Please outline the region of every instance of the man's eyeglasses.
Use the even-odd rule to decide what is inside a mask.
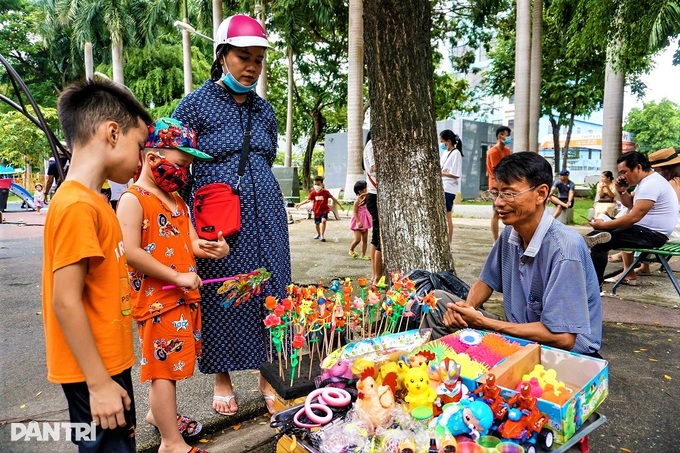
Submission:
[[[495,200],[499,197],[506,202],[514,202],[516,197],[535,189],[537,186],[533,186],[521,192],[514,193],[510,192],[500,192],[494,189],[486,191],[492,199]]]

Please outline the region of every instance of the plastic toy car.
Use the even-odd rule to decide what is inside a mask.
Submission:
[[[550,450],[554,441],[554,437],[553,432],[543,426],[548,422],[548,417],[536,408],[536,398],[532,396],[530,387],[527,383],[523,383],[519,393],[512,397],[508,402],[509,411],[507,420],[500,424],[497,431],[500,437],[517,443],[524,447],[526,453],[536,453],[537,446],[544,450]]]

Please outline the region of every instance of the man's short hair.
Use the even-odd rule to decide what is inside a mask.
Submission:
[[[100,124],[105,121],[114,121],[120,125],[123,134],[137,126],[140,118],[147,125],[152,123],[152,119],[145,109],[129,90],[125,87],[104,79],[98,79],[75,83],[65,89],[59,97],[57,108],[59,118],[68,148],[72,150],[74,144],[82,145],[88,143],[95,133]]]
[[[552,187],[553,172],[550,163],[542,156],[533,152],[518,152],[505,157],[499,162],[494,171],[494,176],[496,180],[507,184],[514,182],[518,182],[524,179],[532,186],[537,187],[543,184]]]
[[[315,182],[322,182],[324,181],[324,177],[322,176],[316,176],[314,179]]]
[[[511,135],[512,131],[508,126],[502,126],[496,129],[496,138],[498,138],[500,134],[504,132],[508,133],[508,135]]]
[[[641,153],[636,151],[626,153],[622,154],[617,160],[617,164],[621,163],[625,163],[626,167],[632,170],[638,165],[640,165],[643,171],[648,171],[652,169],[651,165],[648,159],[645,155]]]

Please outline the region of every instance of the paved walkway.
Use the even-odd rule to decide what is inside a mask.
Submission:
[[[680,451],[677,447],[680,434],[676,425],[667,420],[677,420],[680,395],[677,384],[669,385],[679,379],[680,352],[677,345],[680,326],[679,297],[664,273],[649,277],[642,277],[642,285],[635,287],[622,287],[616,297],[604,296],[605,340],[602,352],[611,362],[610,397],[601,408],[604,415],[616,414],[606,425],[613,428],[590,438],[593,451],[618,451],[621,447],[633,451]],[[201,446],[209,446],[211,452],[270,451],[272,431],[267,428],[263,401],[257,390],[257,374],[252,372],[234,373],[235,388],[240,410],[235,417],[218,416],[210,408],[212,378],[198,373],[195,377],[178,385],[178,398],[180,410],[203,421],[206,432],[215,432],[216,436],[206,437]],[[352,259],[347,253],[353,235],[348,227],[349,219],[328,221],[327,237],[331,239],[326,244],[312,239],[315,235],[313,221],[306,219],[306,212],[289,209],[293,222],[290,226],[290,239],[294,282],[305,284],[337,277],[355,278],[370,275],[370,262]],[[492,242],[487,218],[457,218],[453,219],[455,225],[453,251],[457,275],[471,284],[479,273]],[[44,419],[50,413],[62,420],[66,417],[66,406],[56,386],[47,385],[41,396],[31,399],[30,411],[20,408],[22,400],[13,397],[8,382],[4,383],[0,403],[4,420]],[[10,205],[10,211],[4,213],[5,224],[0,225],[0,259],[14,248],[17,240],[35,242],[41,255],[40,240],[45,214],[17,210],[18,206]],[[138,446],[141,451],[154,451],[160,440],[155,431],[142,420],[148,409],[148,387],[139,383],[135,367],[135,392],[138,417]],[[0,427],[0,451],[45,451],[44,444],[30,442],[25,445],[7,444],[7,426]],[[22,373],[39,374],[38,381],[43,380],[45,369],[5,370],[14,383],[22,382]],[[25,290],[24,296],[39,306],[39,287]],[[67,444],[63,443],[49,449],[54,452],[73,451]],[[638,404],[647,401],[646,417],[638,417]],[[499,311],[500,295],[495,295],[488,307]],[[18,298],[7,302],[19,307],[25,300]],[[44,354],[35,343],[32,353]],[[636,347],[651,351],[641,355]],[[6,261],[1,271],[10,272]],[[574,227],[585,234],[589,228]],[[611,264],[608,272],[616,272],[616,266]],[[461,205],[456,205],[457,215],[462,213]],[[641,429],[641,419],[650,419]],[[647,444],[657,446],[650,449],[642,448]],[[477,209],[477,215],[484,216],[484,211]],[[38,267],[34,280],[40,279]],[[664,375],[671,377],[674,381],[665,380]],[[628,394],[635,394],[637,399],[629,398]]]

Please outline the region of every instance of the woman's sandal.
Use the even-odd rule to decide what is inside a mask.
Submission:
[[[208,451],[195,446],[191,448],[187,453],[208,453]]]
[[[275,409],[275,402],[276,398],[274,394],[266,394],[260,390],[260,392],[262,395],[265,401],[266,408],[270,415],[272,415],[276,412]],[[271,402],[271,407],[270,405]]]
[[[350,250],[349,253],[350,256],[354,259],[358,258],[359,256],[357,252]]]
[[[213,401],[224,402],[227,406],[227,407],[231,408],[231,401],[235,400],[235,395],[231,394],[233,395],[222,396],[218,395],[214,395],[213,397]],[[227,416],[231,416],[237,413],[238,409],[236,411],[230,412],[221,412],[213,408],[214,411],[221,415]]]

